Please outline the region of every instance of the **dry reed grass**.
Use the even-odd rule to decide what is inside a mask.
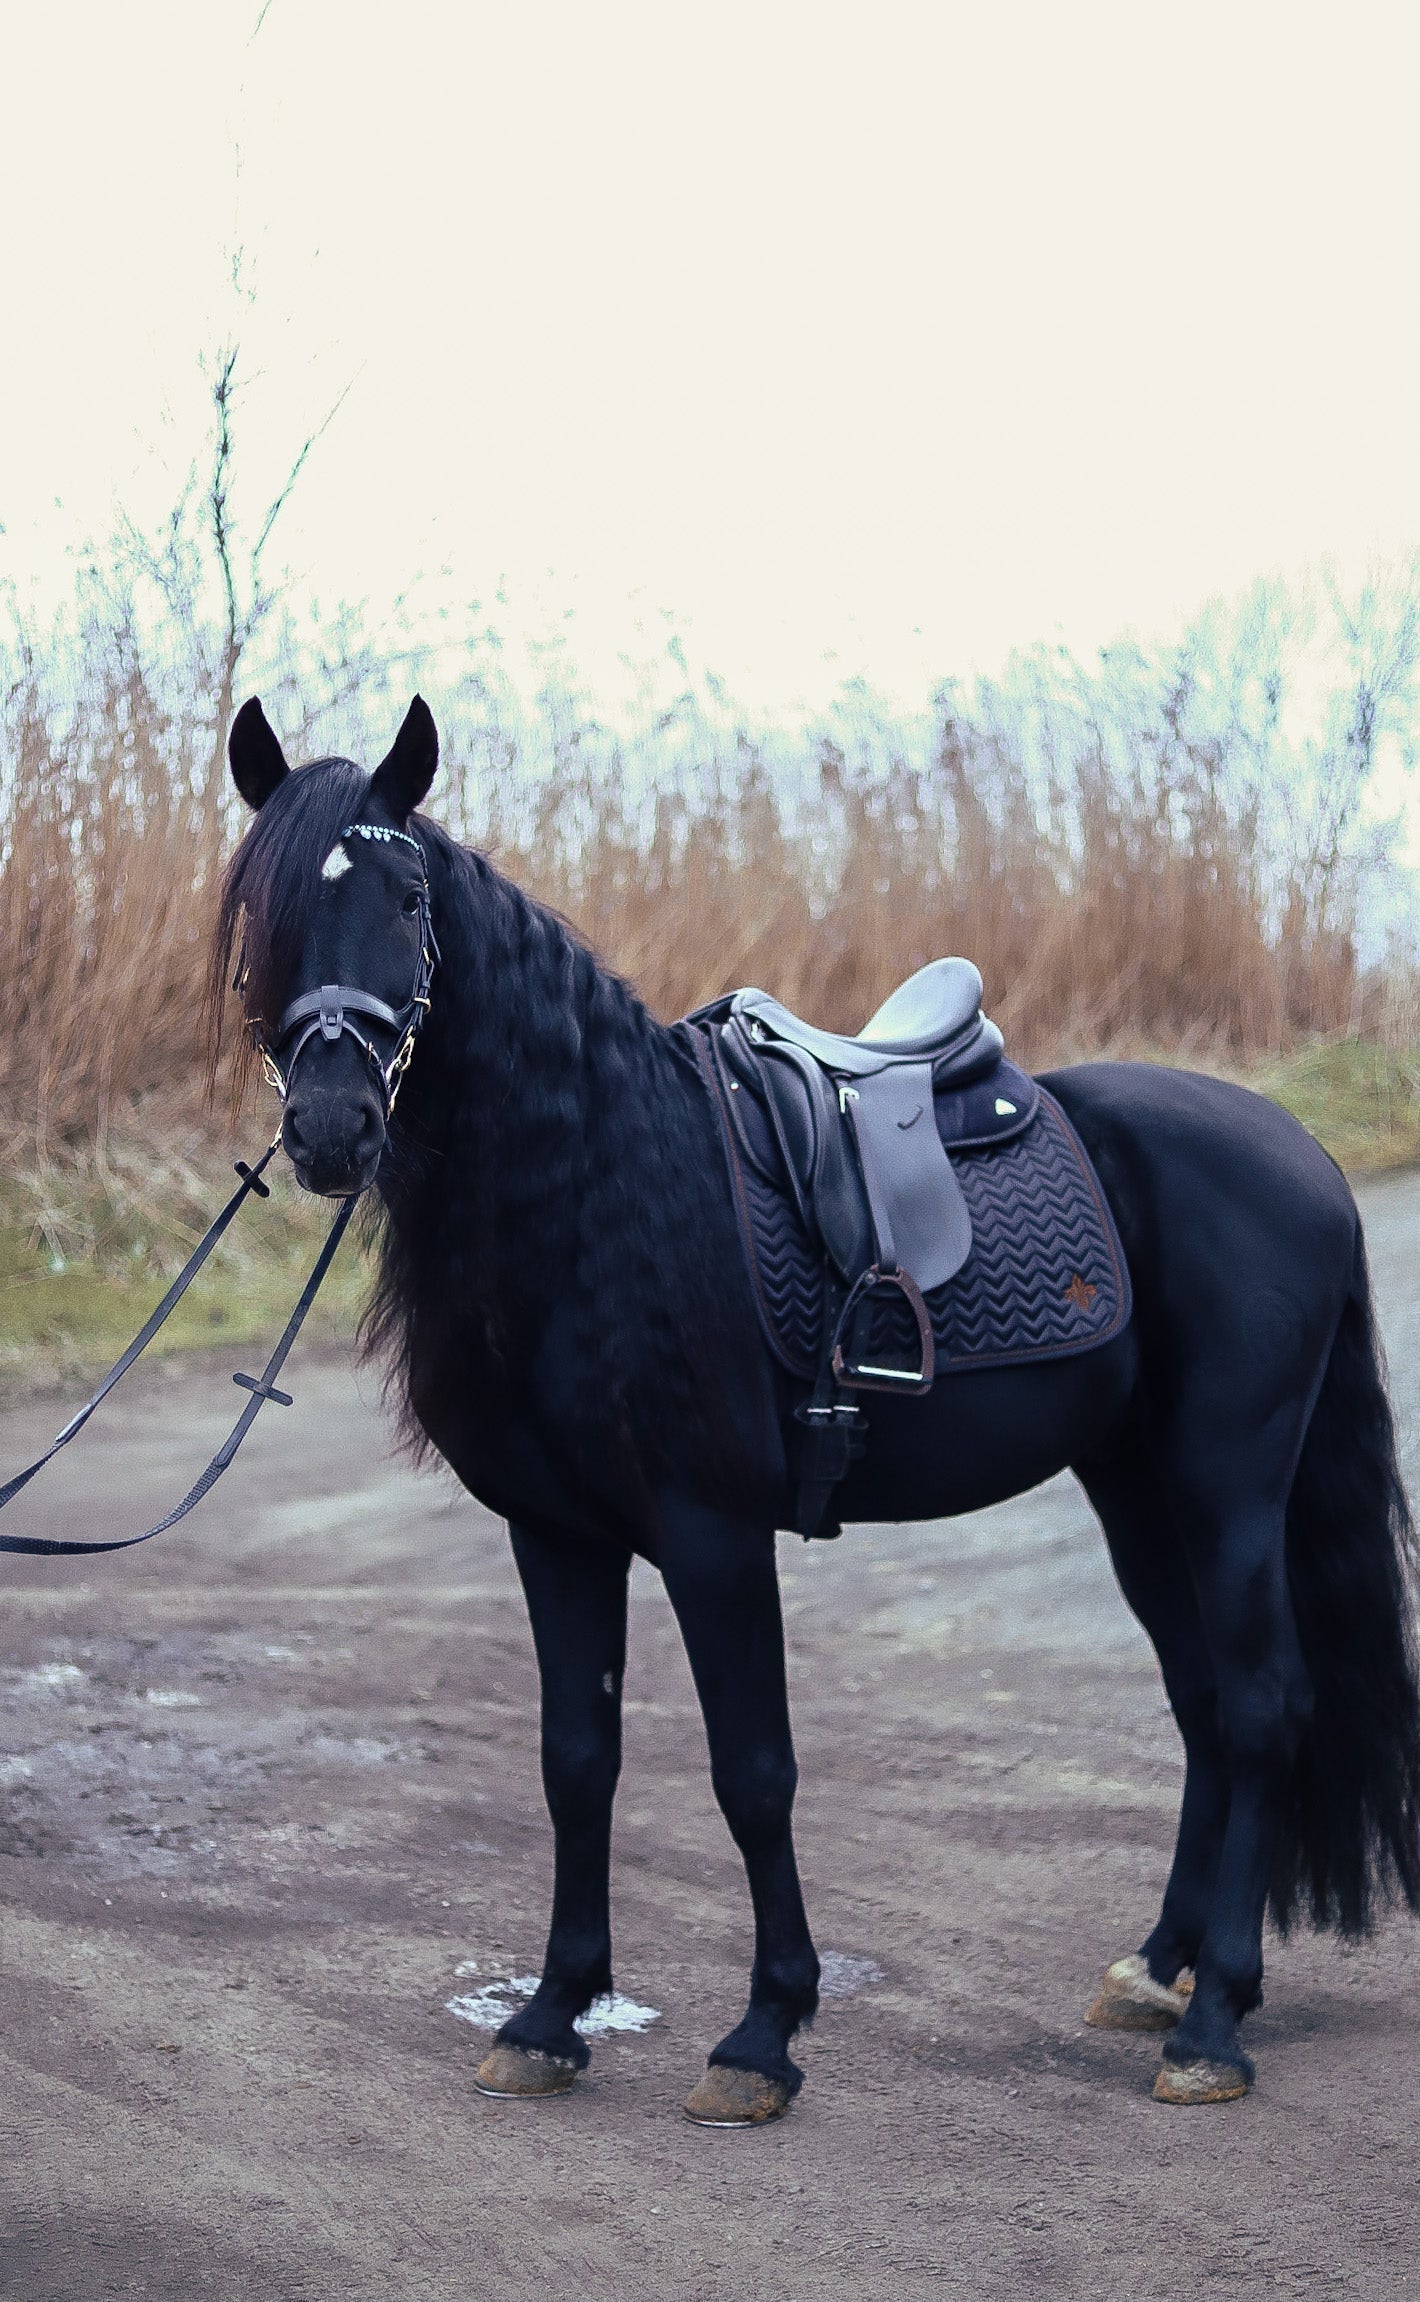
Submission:
[[[792,815],[757,761],[743,761],[736,780],[663,797],[642,833],[609,788],[548,779],[531,835],[510,831],[491,808],[491,844],[506,868],[566,913],[669,1017],[737,983],[756,981],[833,1028],[856,1029],[903,976],[943,951],[967,953],[981,967],[991,1012],[1028,1060],[1130,1045],[1235,1058],[1278,1053],[1301,1036],[1353,1028],[1366,1011],[1351,932],[1307,918],[1304,899],[1288,890],[1284,932],[1268,926],[1275,901],[1253,826],[1229,812],[1219,793],[1185,809],[1174,779],[1118,781],[1095,759],[1078,760],[1048,807],[1034,800],[1022,770],[957,719],[944,720],[930,767],[853,773],[833,747],[820,752],[809,798]]]
[[[1208,611],[1163,655],[1118,650],[1091,672],[1055,654],[1020,658],[997,683],[941,694],[932,716],[902,721],[852,685],[810,730],[751,729],[674,634],[633,671],[634,700],[610,730],[569,674],[563,633],[528,643],[521,671],[476,609],[458,645],[427,645],[400,618],[374,637],[357,610],[303,632],[282,615],[261,563],[310,441],[266,510],[243,522],[232,488],[236,351],[213,364],[211,462],[154,541],[123,527],[111,551],[82,568],[71,611],[37,632],[10,597],[0,615],[0,1390],[105,1361],[132,1328],[131,1296],[177,1268],[223,1189],[234,1145],[204,1100],[203,985],[217,875],[242,825],[225,780],[224,740],[234,701],[259,690],[292,755],[378,757],[414,685],[436,700],[446,764],[434,805],[443,819],[561,911],[669,1017],[739,982],[756,981],[830,1025],[855,1029],[902,976],[945,950],[971,954],[1015,1053],[1032,1063],[1104,1049],[1178,1057],[1250,1074],[1355,1165],[1420,1154],[1420,974],[1409,956],[1383,970],[1358,964],[1358,899],[1386,852],[1385,829],[1366,831],[1365,802],[1381,747],[1408,759],[1420,720],[1420,563],[1346,601],[1262,588],[1228,611]],[[218,1251],[200,1296],[168,1332],[179,1345],[263,1330],[278,1316],[319,1225],[319,1211],[293,1193]],[[321,1312],[336,1332],[350,1325],[362,1286],[349,1257]]]
[[[1322,753],[1307,811],[1273,806],[1255,742],[1198,733],[1196,662],[1175,656],[1150,683],[1138,665],[1031,741],[999,692],[941,699],[934,726],[906,737],[888,725],[849,747],[821,736],[771,758],[742,736],[653,716],[632,745],[549,689],[528,714],[478,680],[435,685],[447,742],[441,811],[562,912],[669,1017],[739,981],[757,981],[832,1026],[855,1029],[901,976],[942,951],[968,952],[982,968],[990,1008],[1026,1059],[1133,1046],[1233,1061],[1276,1056],[1302,1039],[1408,1018],[1415,1002],[1358,968],[1354,928],[1362,849],[1347,841],[1389,699],[1359,673]],[[37,1165],[88,1142],[100,1157],[119,1108],[154,1091],[193,1110],[202,1072],[200,988],[216,873],[239,827],[224,784],[222,746],[240,649],[231,621],[209,629],[189,598],[178,656],[141,644],[141,617],[120,583],[60,646],[13,639],[0,753],[0,1107],[11,1149]],[[350,740],[352,691],[378,693],[408,676],[356,636],[262,681],[268,696],[317,695],[292,752],[328,749],[331,720]]]

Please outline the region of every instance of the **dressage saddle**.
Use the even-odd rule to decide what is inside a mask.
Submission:
[[[840,1385],[924,1391],[933,1380],[933,1343],[923,1295],[949,1280],[967,1259],[972,1243],[970,1216],[939,1125],[939,1100],[983,1080],[999,1066],[1004,1051],[1000,1031],[981,1012],[982,977],[965,958],[931,961],[896,989],[857,1036],[840,1036],[805,1022],[768,994],[753,988],[738,991],[687,1018],[711,1029],[723,1100],[746,1091],[761,1105],[771,1124],[784,1174],[802,1219],[819,1241],[844,1294],[836,1325],[834,1370]],[[849,1341],[854,1316],[869,1294],[889,1288],[906,1298],[916,1321],[921,1357],[913,1367],[858,1365]],[[1019,1113],[1019,1098],[997,1098],[991,1134]]]
[[[1127,1267],[1105,1196],[1066,1114],[1043,1087],[1006,1059],[1001,1033],[981,1012],[982,977],[968,960],[943,957],[923,967],[896,990],[857,1035],[840,1036],[808,1023],[757,988],[733,992],[689,1015],[694,1054],[718,1112],[734,1204],[760,1327],[780,1368],[813,1387],[791,1410],[798,1432],[790,1457],[797,1484],[789,1522],[807,1537],[837,1534],[836,1492],[869,1437],[858,1394],[872,1391],[922,1397],[941,1372],[1051,1358],[1097,1348],[1121,1332],[1132,1311]]]

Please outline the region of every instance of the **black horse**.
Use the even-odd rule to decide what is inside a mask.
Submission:
[[[372,1186],[380,1211],[379,1272],[366,1338],[387,1353],[409,1430],[509,1525],[542,1675],[542,1772],[555,1834],[555,1886],[542,1982],[479,2070],[488,2091],[556,2092],[589,2060],[574,2022],[611,1983],[608,1838],[618,1769],[629,1566],[638,1554],[659,1568],[682,1631],[706,1721],[715,1791],[747,1870],[756,1934],[748,2012],[715,2049],[686,2108],[707,2122],[750,2123],[783,2110],[801,2081],[788,2044],[816,2009],[818,1973],[790,1835],[795,1785],[774,1535],[791,1517],[794,1385],[772,1364],[756,1322],[716,1119],[686,1024],[666,1027],[553,916],[416,811],[438,764],[434,721],[418,698],[374,777],[339,758],[291,772],[255,700],[235,720],[229,751],[237,789],[258,814],[227,873],[212,976],[219,1004],[235,950],[247,1019],[286,1065],[284,1143],[303,1186],[336,1197]],[[925,1398],[877,1401],[867,1450],[839,1492],[844,1520],[898,1520],[966,1513],[1072,1468],[1100,1516],[1122,1590],[1155,1646],[1188,1761],[1176,1849],[1158,1920],[1139,1953],[1109,1969],[1096,2020],[1170,2031],[1155,2093],[1171,2102],[1227,2099],[1252,2081],[1237,2024],[1261,1999],[1263,1913],[1362,1933],[1390,1899],[1420,1907],[1420,1701],[1413,1636],[1414,1540],[1377,1348],[1360,1219],[1341,1173],[1299,1125],[1268,1101],[1212,1079],[1136,1064],[1095,1063],[1050,1074],[1048,1084],[1090,1151],[1128,1255],[1135,1309],[1124,1333],[1084,1357],[952,1375]],[[437,949],[426,1023],[392,1111],[410,1013]],[[337,983],[365,995],[343,1021],[310,995]],[[279,1019],[304,1000],[299,1060]]]

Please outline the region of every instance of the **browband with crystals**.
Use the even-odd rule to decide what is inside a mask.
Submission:
[[[351,836],[357,836],[367,840],[386,842],[397,840],[412,846],[424,861],[424,854],[420,842],[408,833],[388,827],[363,823],[355,823],[346,827],[339,836],[342,841]]]

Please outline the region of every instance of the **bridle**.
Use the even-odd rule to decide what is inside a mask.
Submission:
[[[316,1037],[332,1045],[347,1031],[363,1050],[377,1078],[387,1123],[429,1004],[430,985],[440,954],[432,923],[427,863],[421,843],[411,835],[385,826],[354,823],[339,835],[384,843],[397,840],[415,849],[421,864],[419,895],[420,950],[409,998],[397,1009],[360,988],[332,983],[287,1005],[269,1042],[259,1021],[248,1020],[266,1075],[286,1103],[297,1059]],[[0,1535],[0,1553],[73,1556],[120,1550],[148,1540],[186,1517],[225,1473],[266,1401],[290,1406],[292,1396],[275,1385],[360,1199],[357,1191],[343,1199],[301,1295],[259,1378],[239,1371],[232,1380],[250,1395],[232,1430],[182,1500],[158,1522],[137,1536],[105,1541]],[[74,1439],[161,1329],[250,1194],[270,1196],[263,1174],[282,1146],[280,1129],[256,1163],[236,1162],[240,1186],[220,1212],[133,1342],[128,1346],[89,1399],[42,1454],[0,1486],[1,1511]],[[357,1016],[396,1033],[393,1054],[384,1062]],[[234,988],[241,994],[247,976],[243,957]]]
[[[335,845],[353,837],[383,844],[398,841],[412,848],[420,859],[419,912],[420,950],[409,998],[397,1009],[362,988],[329,983],[290,1002],[280,1016],[274,1034],[268,1039],[259,1020],[249,1025],[264,1071],[284,1103],[288,1100],[296,1062],[314,1039],[333,1045],[347,1032],[366,1055],[380,1089],[385,1121],[389,1120],[428,1008],[430,987],[440,952],[433,928],[426,858],[420,842],[408,833],[378,825],[357,823],[346,826]],[[383,1061],[367,1031],[361,1029],[355,1017],[370,1019],[396,1034],[394,1050],[388,1062]],[[245,966],[239,968],[236,989],[241,990]]]

